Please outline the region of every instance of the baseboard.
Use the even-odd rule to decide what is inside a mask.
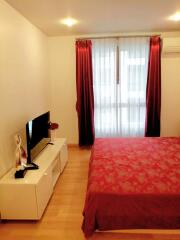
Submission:
[[[81,146],[80,148],[79,144],[73,144],[69,143],[68,145],[67,143],[68,148],[73,148],[86,149],[90,149],[93,147],[91,146]]]
[[[70,143],[66,145],[69,147],[79,147],[79,145],[74,143]]]

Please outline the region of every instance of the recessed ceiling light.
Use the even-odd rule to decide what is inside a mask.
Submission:
[[[68,18],[61,20],[61,23],[68,26],[68,27],[72,27],[74,25],[78,22],[76,19],[71,18]]]
[[[180,12],[176,12],[175,14],[169,17],[169,20],[176,21],[180,21]]]

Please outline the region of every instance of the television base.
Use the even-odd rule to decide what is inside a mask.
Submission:
[[[34,170],[39,169],[39,166],[36,164],[32,162],[32,163],[27,164],[25,168],[27,170]]]

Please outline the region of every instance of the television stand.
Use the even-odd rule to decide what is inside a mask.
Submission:
[[[11,169],[5,176],[0,179],[0,205],[1,219],[15,219],[36,220],[40,219],[49,201],[54,189],[56,183],[60,175],[63,171],[68,160],[66,139],[62,138],[58,138],[54,140],[54,145],[47,145],[40,153],[35,159],[35,163],[40,167],[34,171],[27,171],[25,176],[22,178],[15,179],[14,174],[16,170],[15,168]]]

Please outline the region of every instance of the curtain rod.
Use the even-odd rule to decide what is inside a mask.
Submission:
[[[99,39],[114,38],[124,38],[139,37],[150,37],[154,36],[155,38],[155,36],[159,37],[162,35],[158,34],[156,35],[129,35],[115,36],[106,36],[92,37],[79,37],[75,39],[78,40],[86,40]]]

